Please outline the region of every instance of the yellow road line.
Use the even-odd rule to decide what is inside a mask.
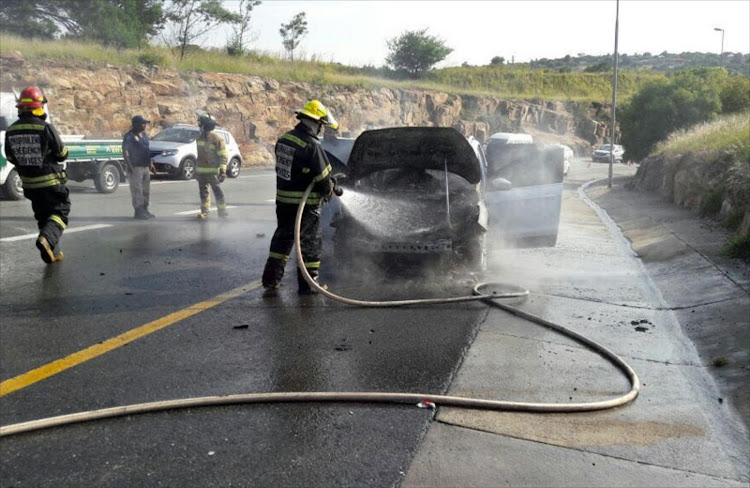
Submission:
[[[141,326],[60,359],[59,359],[0,383],[0,397],[31,385],[70,368],[111,351],[131,342],[223,303],[244,293],[261,287],[260,281],[255,281],[234,289],[208,300],[193,305]]]

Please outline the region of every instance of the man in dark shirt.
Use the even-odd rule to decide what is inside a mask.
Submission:
[[[149,150],[149,140],[145,130],[149,121],[140,115],[135,115],[131,120],[131,130],[124,135],[122,146],[127,171],[132,202],[135,211],[134,218],[143,220],[156,217],[148,211],[150,192],[150,174],[154,169]]]
[[[296,112],[299,122],[294,129],[281,136],[275,145],[277,183],[276,202],[277,228],[272,238],[269,255],[263,274],[262,283],[267,292],[265,296],[272,296],[282,280],[286,263],[294,243],[294,227],[298,207],[304,193],[312,181],[316,183],[308,198],[303,212],[301,224],[301,250],[305,268],[316,282],[319,273],[322,236],[320,225],[320,204],[331,196],[334,187],[330,178],[331,166],[319,142],[318,135],[324,125],[337,130],[338,124],[326,108],[318,100],[312,100],[301,110]],[[302,276],[302,272],[298,268],[298,290],[301,295],[313,294],[314,291]]]
[[[54,127],[46,121],[47,115],[45,111],[46,98],[38,87],[29,86],[22,91],[17,104],[19,119],[7,129],[5,143],[6,159],[15,166],[23,185],[24,196],[32,201],[32,208],[40,231],[36,243],[43,261],[48,264],[62,260],[64,253],[54,251],[67,225],[70,208],[69,191],[65,185],[67,178],[61,163],[67,158],[68,152]]]

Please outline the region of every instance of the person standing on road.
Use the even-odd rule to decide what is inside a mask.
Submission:
[[[279,287],[284,274],[285,266],[294,243],[294,229],[297,210],[305,191],[312,181],[316,183],[308,198],[303,212],[301,224],[301,251],[305,268],[316,282],[319,274],[322,237],[320,222],[320,206],[323,201],[327,201],[333,193],[333,183],[330,178],[331,166],[320,144],[318,137],[323,126],[337,129],[339,125],[323,104],[315,99],[307,103],[302,110],[296,112],[296,118],[300,121],[293,129],[280,137],[275,146],[277,184],[276,202],[277,228],[271,240],[269,256],[263,272],[262,283],[266,291],[265,296],[272,296]],[[297,269],[298,291],[302,296],[316,293],[305,280],[300,269]]]
[[[226,145],[223,137],[214,132],[216,121],[213,116],[203,112],[198,118],[198,122],[201,132],[196,141],[198,154],[196,168],[196,178],[198,182],[201,208],[197,218],[204,219],[209,217],[210,203],[210,190],[213,190],[217,205],[218,216],[224,218],[228,217],[227,207],[224,195],[220,185],[226,179],[227,157]]]
[[[155,171],[151,158],[149,148],[149,141],[146,131],[146,125],[150,122],[140,115],[135,115],[131,120],[131,130],[124,135],[122,144],[124,159],[127,171],[132,202],[134,209],[134,218],[144,220],[156,217],[148,210],[150,194],[150,173]]]
[[[22,91],[17,103],[19,119],[7,129],[4,146],[8,161],[15,166],[23,185],[24,196],[31,201],[35,219],[38,223],[39,235],[36,241],[36,245],[44,262],[50,264],[63,260],[63,253],[54,251],[67,225],[70,208],[69,191],[66,186],[67,176],[61,164],[67,157],[68,152],[55,128],[46,121],[45,105],[47,101],[40,89],[34,86],[29,86]]]

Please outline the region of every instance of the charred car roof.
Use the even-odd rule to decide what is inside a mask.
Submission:
[[[441,127],[401,127],[366,131],[359,135],[352,150],[348,165],[348,173],[351,178],[358,179],[374,172],[395,168],[409,167],[426,169],[443,170],[446,163],[450,172],[457,174],[473,184],[479,183],[481,178],[480,163],[467,139],[454,129]]]

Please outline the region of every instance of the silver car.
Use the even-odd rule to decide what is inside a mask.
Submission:
[[[185,180],[192,179],[195,175],[195,169],[197,157],[197,149],[196,140],[200,133],[199,126],[184,124],[177,124],[169,128],[165,129],[152,138],[149,145],[151,156],[157,173],[165,173]],[[231,133],[225,129],[217,127],[214,131],[225,140],[227,153],[227,176],[234,179],[239,175],[242,162],[242,158],[239,147]]]
[[[609,162],[611,158],[610,144],[602,145],[595,150],[592,155],[592,160],[595,162]],[[623,158],[624,150],[621,145],[614,145],[614,158],[616,162],[621,162]]]

